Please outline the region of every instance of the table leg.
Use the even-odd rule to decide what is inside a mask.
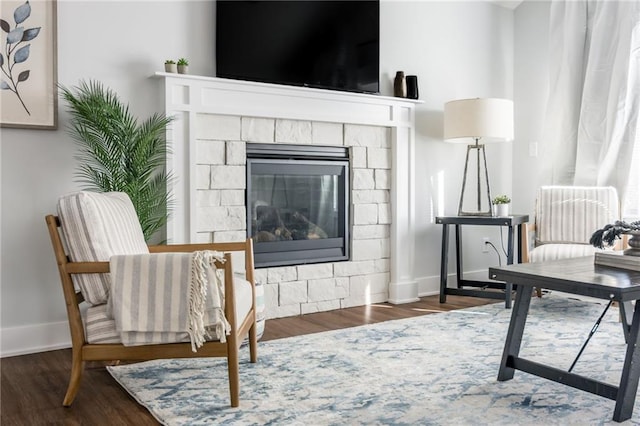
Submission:
[[[640,304],[636,303],[631,327],[628,340],[626,353],[613,417],[614,421],[621,422],[631,418],[640,377],[640,353],[637,349],[640,342]]]
[[[441,253],[441,265],[440,288],[440,294],[439,303],[445,303],[446,301],[447,273],[448,274],[448,224],[443,224],[442,238]]]
[[[511,356],[518,357],[531,300],[532,290],[532,286],[517,285],[515,303],[512,311],[511,318],[506,339],[501,363],[498,375],[498,381],[505,381],[513,378],[515,370],[507,365],[508,358]]]
[[[517,240],[518,254],[517,261],[518,263],[522,263],[522,259],[523,251],[522,249],[523,245],[523,227],[526,227],[526,224],[519,224],[517,228],[517,233],[518,235]]]
[[[515,230],[513,226],[509,226],[508,229],[507,257],[507,264],[509,265],[513,264],[514,256],[514,232]],[[511,308],[512,295],[513,285],[509,282],[505,282],[505,308]]]
[[[634,305],[630,300],[625,302],[620,302],[619,305],[621,320],[625,341],[628,345],[631,326],[633,319],[633,314],[634,310],[633,309]]]
[[[508,226],[508,233],[507,254],[507,264],[513,264],[514,256],[514,227],[512,226]]]
[[[456,237],[456,270],[457,284],[457,288],[462,288],[463,270],[463,256],[462,252],[461,229],[461,225],[455,225]]]

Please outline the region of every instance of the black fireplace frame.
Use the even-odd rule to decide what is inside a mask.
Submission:
[[[252,238],[253,211],[249,198],[252,190],[251,179],[252,171],[259,170],[264,167],[278,167],[287,166],[288,173],[308,175],[315,166],[322,167],[338,167],[341,171],[338,187],[339,198],[344,203],[338,218],[344,237],[309,240],[298,240],[271,242],[254,242],[255,268],[281,266],[287,266],[328,262],[349,261],[350,255],[350,172],[349,149],[344,147],[246,143],[247,162],[246,166],[247,186],[245,197],[247,228],[247,237]]]

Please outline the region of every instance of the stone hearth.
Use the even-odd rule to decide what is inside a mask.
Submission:
[[[413,277],[414,246],[413,241],[413,185],[414,101],[376,96],[212,78],[163,74],[166,114],[177,117],[166,137],[171,153],[167,168],[177,178],[173,191],[176,205],[167,230],[168,241],[174,243],[242,240],[246,238],[245,175],[246,143],[266,143],[349,147],[351,160],[351,257],[350,261],[256,269],[256,279],[265,285],[266,310],[268,318],[281,317],[387,301],[399,303],[417,300],[417,285]]]

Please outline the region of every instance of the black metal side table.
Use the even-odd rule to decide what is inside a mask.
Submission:
[[[444,216],[436,217],[436,224],[443,224],[441,263],[440,290],[440,303],[446,303],[446,294],[496,299],[505,299],[505,308],[511,308],[511,296],[513,288],[512,283],[489,281],[465,280],[463,276],[462,237],[461,227],[464,225],[508,227],[507,264],[514,264],[514,251],[515,234],[517,229],[518,248],[522,246],[522,231],[529,219],[529,215],[512,215],[503,217],[479,216]],[[449,229],[450,224],[455,226],[456,244],[456,264],[457,286],[451,288],[447,286]],[[522,262],[522,252],[518,249],[518,263]],[[489,291],[485,289],[497,289],[505,291]]]

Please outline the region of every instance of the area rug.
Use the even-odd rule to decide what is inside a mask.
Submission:
[[[241,353],[240,380],[240,408],[229,407],[226,359],[160,360],[108,368],[114,378],[161,423],[168,425],[448,425],[612,424],[614,401],[516,371],[514,379],[502,383],[496,379],[511,311],[504,308],[503,303],[259,343],[259,363],[251,365],[246,347]],[[522,356],[567,370],[605,305],[601,302],[570,299],[568,295],[550,294],[533,300],[521,352]],[[625,347],[617,309],[611,308],[575,368],[573,372],[618,385]],[[640,420],[637,402],[630,425]]]

